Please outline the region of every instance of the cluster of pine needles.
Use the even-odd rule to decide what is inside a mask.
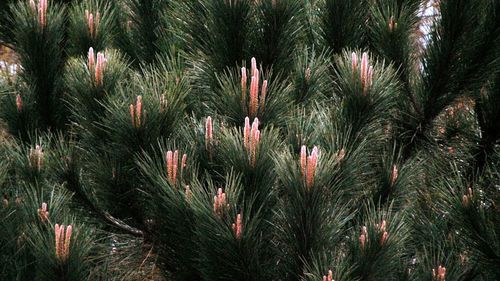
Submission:
[[[0,44],[15,60],[2,61],[0,79],[0,280],[90,280],[269,281],[273,280],[322,281],[493,281],[500,278],[500,0],[117,0],[2,0],[0,4]]]

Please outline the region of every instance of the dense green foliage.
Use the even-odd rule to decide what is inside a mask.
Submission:
[[[41,0],[12,0],[0,2],[0,42],[15,52],[19,71],[0,75],[0,117],[3,133],[0,142],[0,280],[244,280],[376,281],[380,280],[487,281],[500,280],[500,0],[349,0],[91,0],[69,1]]]

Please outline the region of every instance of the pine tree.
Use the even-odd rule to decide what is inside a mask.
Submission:
[[[0,280],[232,280],[375,281],[379,280],[486,281],[500,280],[500,59],[500,0],[260,0],[92,0],[70,1],[42,0],[12,0],[0,2],[0,44],[15,53],[16,72],[2,70],[7,63],[0,64],[0,156]]]

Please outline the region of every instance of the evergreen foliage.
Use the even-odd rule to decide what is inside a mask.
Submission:
[[[18,72],[0,75],[0,280],[229,280],[376,281],[380,280],[485,281],[500,280],[500,50],[500,0],[310,0],[122,0],[102,1],[10,0],[0,2],[0,43],[14,51]]]

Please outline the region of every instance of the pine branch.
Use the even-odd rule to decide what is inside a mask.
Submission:
[[[416,92],[418,96],[418,100],[422,109],[422,115],[414,118],[416,122],[410,125],[412,138],[406,141],[405,158],[409,157],[413,152],[415,148],[425,143],[433,122],[446,106],[450,105],[455,99],[464,93],[464,81],[469,81],[468,72],[475,64],[477,60],[475,53],[477,47],[481,45],[481,40],[477,35],[480,31],[482,21],[476,17],[485,10],[485,4],[473,5],[468,1],[456,0],[452,1],[440,2],[440,18],[434,20],[429,38],[429,45],[425,50],[422,62],[422,84]],[[478,21],[481,24],[473,24]]]
[[[13,47],[18,56],[23,69],[20,74],[24,82],[28,84],[30,88],[27,94],[33,95],[34,109],[38,114],[37,118],[39,122],[37,126],[40,130],[57,129],[62,128],[64,124],[64,109],[59,102],[60,95],[59,86],[59,79],[64,61],[62,46],[64,47],[64,15],[65,9],[59,5],[51,3],[51,5],[43,9],[37,9],[26,2],[24,3],[17,3],[11,7],[12,16],[8,19],[13,28]]]
[[[284,152],[276,159],[276,163],[279,182],[279,194],[280,200],[278,204],[277,242],[282,246],[280,251],[281,257],[280,276],[288,280],[301,280],[307,270],[306,263],[316,257],[321,256],[336,250],[345,236],[345,226],[352,217],[347,211],[348,202],[341,193],[346,182],[345,175],[339,164],[341,160],[337,154],[329,155],[325,152],[319,152],[315,146],[309,156],[304,145],[299,159]]]
[[[368,17],[368,13],[366,8],[371,4],[367,1],[363,0],[346,1],[338,0],[328,0],[323,4],[326,6],[319,8],[324,12],[320,15],[321,21],[321,35],[325,46],[329,47],[335,54],[339,54],[346,48],[352,49],[362,47],[366,41],[366,32],[365,27]]]
[[[122,17],[120,20],[120,26],[117,43],[120,47],[132,60],[136,66],[143,64],[149,64],[153,63],[160,52],[159,46],[160,42],[163,38],[169,19],[165,17],[164,13],[170,9],[170,0],[126,0],[121,8]]]
[[[269,69],[271,66],[279,69],[287,69],[291,64],[292,55],[299,44],[303,32],[302,28],[304,19],[304,2],[297,0],[280,1],[270,0],[256,2],[255,15],[256,26],[251,29],[261,31],[256,34],[249,33],[251,37],[256,37],[251,44],[255,46],[252,47],[252,55],[259,59],[262,63],[264,69]]]
[[[72,56],[86,55],[90,47],[94,49],[96,53],[114,45],[115,37],[118,33],[117,26],[118,19],[116,13],[115,5],[111,3],[107,3],[100,0],[94,0],[90,1],[84,1],[75,5],[69,10],[68,15],[69,22],[68,27],[68,45],[67,52]]]

